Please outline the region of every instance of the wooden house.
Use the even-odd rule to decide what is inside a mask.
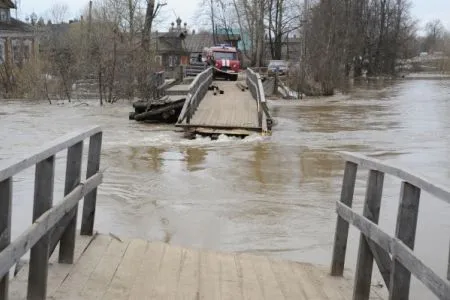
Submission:
[[[0,0],[0,64],[4,63],[20,65],[36,57],[36,53],[37,41],[34,29],[33,27],[21,21],[16,19],[11,16],[11,10],[16,9],[16,5],[10,0]]]

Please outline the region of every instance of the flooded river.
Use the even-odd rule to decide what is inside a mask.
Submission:
[[[100,187],[95,228],[102,233],[164,241],[178,245],[209,248],[227,251],[246,251],[328,266],[330,262],[336,216],[334,203],[339,197],[344,164],[335,152],[342,150],[363,153],[416,171],[449,186],[450,180],[450,81],[412,80],[387,84],[373,84],[355,88],[348,94],[325,99],[269,102],[276,124],[271,137],[252,136],[243,140],[221,137],[216,142],[205,138],[185,141],[173,126],[141,124],[128,120],[129,103],[121,103],[100,107],[95,103],[85,106],[78,103],[61,105],[18,101],[2,102],[0,106],[0,159],[6,159],[13,155],[22,155],[46,141],[88,125],[100,125],[105,129],[102,167],[105,171],[104,184]],[[444,277],[449,248],[450,224],[450,207],[423,192],[420,211],[415,253]],[[31,222],[34,169],[29,169],[14,178],[13,236],[18,236]],[[390,234],[394,233],[400,186],[400,181],[386,176],[380,220],[381,226]],[[63,152],[57,157],[56,200],[61,199],[65,160]],[[367,172],[359,172],[354,205],[361,212]],[[348,268],[354,268],[359,234],[352,229],[348,256]],[[412,293],[414,299],[431,299],[415,280]]]

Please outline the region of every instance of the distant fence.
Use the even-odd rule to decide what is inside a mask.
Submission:
[[[340,200],[336,202],[338,215],[335,236],[331,272],[332,276],[343,276],[349,228],[350,223],[361,231],[356,269],[353,299],[363,300],[369,299],[373,262],[374,258],[389,292],[389,299],[409,299],[411,273],[440,299],[450,300],[450,282],[440,277],[429,267],[422,262],[413,252],[415,241],[421,189],[450,204],[450,190],[409,172],[392,166],[375,159],[352,153],[344,152],[340,154],[346,161]],[[383,231],[378,225],[384,178],[385,173],[396,176],[402,180],[401,190],[395,237],[392,237]],[[369,172],[364,207],[362,216],[351,209],[358,167],[368,168]],[[450,252],[449,255],[447,280],[450,280]]]
[[[100,158],[102,139],[102,131],[98,126],[72,133],[58,139],[28,155],[0,165],[0,299],[8,299],[9,277],[9,271],[31,248],[28,279],[28,294],[27,299],[46,299],[48,267],[48,260],[58,243],[60,244],[59,251],[59,262],[73,264],[74,256],[78,203],[84,196],[84,201],[81,228],[81,235],[92,235],[95,215],[97,188],[102,182],[102,175],[99,171]],[[35,165],[35,177],[33,213],[33,224],[29,227],[17,238],[11,243],[11,215],[13,196],[13,177],[18,173]],[[67,148],[67,156],[64,195],[64,199],[53,207],[53,196],[55,172],[55,155]],[[81,183],[81,177],[83,141],[90,137],[87,167],[86,180]]]

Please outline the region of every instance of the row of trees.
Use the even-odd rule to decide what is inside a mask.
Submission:
[[[15,90],[10,96],[19,97],[46,97],[50,100],[51,96],[55,94],[71,101],[73,86],[78,80],[85,80],[95,84],[101,102],[114,102],[119,98],[131,98],[135,96],[146,98],[154,87],[150,76],[156,68],[155,61],[155,55],[151,43],[151,33],[154,22],[160,10],[166,4],[152,0],[101,0],[94,3],[90,2],[83,15],[88,16],[68,23],[57,23],[59,17],[64,18],[67,7],[56,5],[51,11],[52,21],[44,22],[42,17],[33,16],[29,20],[40,40],[39,58],[31,61],[22,66],[9,66],[16,82]],[[33,86],[32,93],[28,87]]]
[[[332,94],[348,77],[391,75],[396,73],[398,60],[417,56],[420,52],[444,50],[448,44],[444,28],[439,20],[430,22],[426,25],[426,37],[417,36],[418,22],[410,16],[411,0],[305,0],[302,4],[297,0],[203,0],[202,10],[213,31],[218,27],[242,33],[245,56],[251,66],[264,66],[268,59],[280,59],[285,57],[288,40],[296,35],[302,37],[300,55],[296,59],[300,64],[300,69],[296,70],[294,82],[306,94]]]

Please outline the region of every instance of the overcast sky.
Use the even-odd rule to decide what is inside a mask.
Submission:
[[[450,29],[450,0],[412,0],[413,5],[412,12],[413,16],[421,20],[421,24],[425,24],[426,22],[437,18],[441,19],[445,26]],[[82,8],[86,6],[88,2],[87,0],[17,0],[19,4],[19,18],[23,19],[34,11],[39,16],[46,16],[46,13],[54,3],[66,3],[70,10],[68,18],[72,18],[80,15]],[[201,25],[198,16],[199,3],[202,0],[167,0],[167,5],[164,9],[164,22],[167,26],[176,18],[175,15],[180,17],[185,22],[196,27]]]

